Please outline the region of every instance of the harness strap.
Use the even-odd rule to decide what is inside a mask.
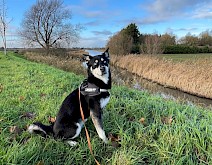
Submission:
[[[80,93],[84,95],[92,96],[96,96],[100,94],[102,92],[108,92],[108,90],[106,89],[102,89],[100,88],[96,85],[87,81],[87,80],[86,78],[80,86]]]
[[[100,164],[96,159],[93,153],[92,146],[91,145],[90,138],[87,128],[86,129],[84,114],[82,108],[80,96],[81,92],[80,91],[80,86],[79,89],[79,93],[78,91],[79,99],[80,110],[82,121],[83,121],[86,134],[86,138],[87,138],[88,145],[90,152],[94,159],[97,165],[101,165]]]

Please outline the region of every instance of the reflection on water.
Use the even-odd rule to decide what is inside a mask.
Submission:
[[[111,67],[112,75],[113,82],[118,85],[126,85],[126,86],[140,90],[146,90],[152,93],[161,95],[163,98],[168,99],[177,100],[185,102],[192,105],[195,104],[197,105],[211,107],[212,109],[212,100],[199,97],[174,89],[167,88],[163,86],[158,84],[142,78],[142,77],[135,75],[123,69],[118,68],[114,67]],[[102,52],[97,51],[93,50],[86,50],[89,54],[93,56],[101,54]]]

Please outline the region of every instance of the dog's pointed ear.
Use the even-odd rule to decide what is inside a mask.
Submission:
[[[91,59],[93,57],[87,54],[83,54],[84,58],[83,56],[83,59],[87,64]]]
[[[105,55],[106,58],[107,56],[108,60],[110,58],[109,55],[109,48],[107,48],[103,54]]]

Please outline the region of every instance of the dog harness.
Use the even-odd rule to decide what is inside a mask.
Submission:
[[[94,96],[98,95],[102,92],[108,92],[108,90],[106,89],[102,89],[100,88],[96,85],[92,83],[89,83],[86,78],[80,86],[80,92],[84,95]]]

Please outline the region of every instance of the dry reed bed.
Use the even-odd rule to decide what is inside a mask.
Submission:
[[[86,72],[81,63],[79,60],[75,59],[70,55],[71,56],[67,56],[64,60],[64,57],[52,56],[46,56],[42,54],[31,52],[27,52],[23,55],[28,59],[34,61],[48,64],[67,71],[71,71],[77,74],[86,74]],[[78,57],[79,59],[79,55],[75,57],[77,58]]]
[[[113,65],[120,67],[145,78],[153,81],[168,87],[175,88],[183,91],[189,93],[203,97],[210,98],[212,99],[212,64],[211,59],[199,59],[195,61],[191,60],[183,62],[179,62],[177,63],[169,60],[165,60],[154,56],[140,55],[141,56],[133,55],[129,55],[125,56],[112,56],[111,61]]]

